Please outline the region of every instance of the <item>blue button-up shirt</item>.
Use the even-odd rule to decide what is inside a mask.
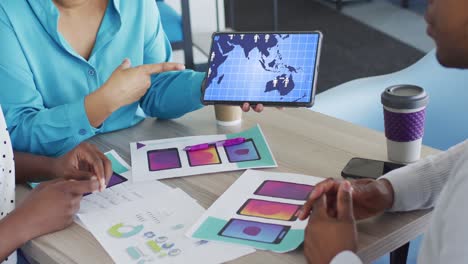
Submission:
[[[201,83],[205,74],[188,71],[163,73],[152,76],[152,86],[140,101],[118,109],[98,128],[91,127],[87,117],[84,104],[85,96],[100,88],[125,58],[129,58],[134,66],[145,64],[167,62],[171,57],[171,48],[162,27],[157,7],[154,0],[123,1],[110,0],[98,32],[95,44],[88,61],[74,51],[58,30],[59,11],[51,0],[10,0],[0,2],[0,103],[3,107],[14,147],[17,150],[56,156],[64,153],[83,141],[97,134],[129,127],[143,120],[144,116],[163,118],[176,118],[201,107]]]

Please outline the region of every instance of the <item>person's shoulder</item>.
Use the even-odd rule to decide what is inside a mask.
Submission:
[[[4,7],[4,2],[7,2],[7,0],[0,0],[0,23],[1,23],[9,27],[11,27],[8,18],[7,14]]]
[[[122,17],[126,20],[131,21],[152,21],[156,19],[158,15],[158,10],[157,5],[155,0],[130,1],[123,1],[121,0],[114,3],[117,3]]]
[[[11,11],[19,10],[23,9],[28,6],[28,4],[26,0],[0,0],[0,9],[7,13]]]
[[[28,3],[24,0],[0,0],[0,21],[4,23],[5,24],[9,25],[10,23],[9,17],[11,16],[24,14],[24,12],[28,7],[29,9]]]
[[[130,1],[124,1],[120,0],[115,2],[118,6],[119,8],[121,13],[144,14],[150,10],[153,10],[157,8],[157,5],[155,0]]]

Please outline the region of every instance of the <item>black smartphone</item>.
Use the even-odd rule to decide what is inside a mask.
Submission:
[[[360,158],[352,158],[347,164],[341,173],[342,177],[354,179],[367,178],[377,179],[379,177],[395,169],[401,168],[406,164],[401,164],[383,161]]]

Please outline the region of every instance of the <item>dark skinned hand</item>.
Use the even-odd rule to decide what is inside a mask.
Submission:
[[[104,190],[112,175],[112,165],[109,159],[94,145],[87,143],[82,143],[66,154],[54,160],[54,163],[52,168],[53,174],[55,178],[60,178],[80,180],[89,179],[94,176],[98,178],[100,191]]]
[[[390,182],[384,179],[379,180],[367,179],[359,179],[350,182],[353,189],[353,205],[355,218],[359,220],[379,215],[392,206],[394,198],[394,192]],[[327,209],[329,214],[336,217],[337,212],[336,205],[336,199],[339,187],[344,180],[330,178],[318,184],[303,207],[301,214],[299,215],[299,219],[304,220],[309,216],[315,202],[324,194],[327,198],[328,205]]]
[[[341,252],[348,250],[356,252],[357,248],[357,234],[355,220],[353,213],[353,201],[352,203],[353,190],[349,182],[345,181],[339,185],[333,207],[336,208],[336,215],[329,215],[329,205],[328,196],[323,194],[314,200],[313,206],[314,210],[311,212],[308,225],[305,231],[304,253],[308,263],[319,264],[329,264],[334,257]]]

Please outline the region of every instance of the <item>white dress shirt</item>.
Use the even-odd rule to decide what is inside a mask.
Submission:
[[[13,152],[9,135],[5,121],[2,111],[0,106],[0,220],[2,219],[14,209],[15,205],[15,174],[14,167]],[[16,264],[17,262],[16,252],[15,252],[5,260],[2,264]],[[0,237],[0,247],[1,245],[1,241],[9,238],[4,238]]]
[[[394,203],[391,211],[407,211],[435,207],[429,228],[426,233],[418,257],[418,263],[430,264],[449,263],[453,264],[460,263],[467,263],[468,257],[468,211],[466,206],[468,202],[468,139],[462,143],[453,147],[447,151],[424,159],[418,162],[388,173],[382,177],[390,181],[394,189]],[[363,263],[352,252],[344,251],[339,254],[332,260],[330,264],[359,264]]]

